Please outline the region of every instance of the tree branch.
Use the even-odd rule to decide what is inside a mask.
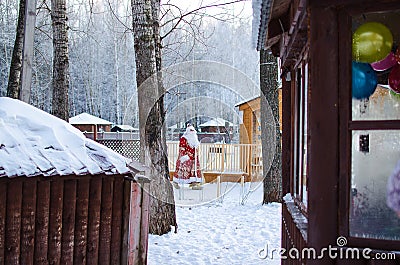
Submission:
[[[216,7],[220,7],[229,5],[241,2],[250,1],[248,0],[235,0],[233,1],[215,4],[213,4],[201,6],[190,11],[186,13],[182,14],[181,9],[179,8],[175,5],[168,3],[162,5],[172,6],[178,9],[181,15],[177,18],[173,18],[163,24],[163,26],[176,20],[177,19],[178,21],[173,25],[169,31],[162,36],[161,35],[161,40],[168,36],[171,32],[175,30],[182,21],[184,21],[184,18],[191,15],[196,15],[200,11],[209,8]],[[215,16],[209,16],[217,19],[218,18],[214,15]],[[204,12],[201,16],[205,16]]]

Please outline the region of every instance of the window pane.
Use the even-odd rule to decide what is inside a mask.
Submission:
[[[368,131],[353,131],[352,138],[352,157],[350,201],[350,235],[357,237],[381,239],[394,240],[400,240],[400,218],[395,211],[388,207],[387,200],[387,188],[398,191],[399,193],[391,193],[391,201],[400,198],[400,174],[395,180],[388,185],[388,179],[392,174],[400,158],[400,131],[385,131],[372,130]],[[399,206],[400,212],[400,200],[395,201]],[[398,187],[393,187],[394,183]]]
[[[308,128],[307,123],[308,110],[307,106],[308,98],[308,64],[305,64],[304,73],[304,98],[303,102],[304,106],[303,121],[303,162],[302,179],[303,177],[302,184],[302,200],[305,206],[307,207],[307,176],[308,172],[307,167],[307,132]]]
[[[352,24],[352,55],[353,59],[352,66],[352,120],[367,120],[400,119],[400,53],[398,49],[400,42],[400,10],[386,12],[366,13],[353,18]]]

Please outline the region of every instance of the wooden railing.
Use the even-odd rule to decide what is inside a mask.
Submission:
[[[211,143],[201,143],[198,149],[200,166],[205,177],[209,177],[206,181],[214,180],[219,175],[239,175],[243,173],[242,175],[246,176],[246,181],[258,181],[262,179],[263,174],[261,145],[251,144],[233,144]],[[123,139],[110,139],[102,137],[96,141],[127,157],[138,161],[140,156],[140,144],[139,140]],[[179,141],[167,141],[169,168],[172,175],[175,170],[176,161],[178,157],[178,153]]]
[[[198,149],[199,161],[203,174],[234,173],[238,173],[242,172],[249,176],[253,181],[255,178],[260,179],[262,175],[262,161],[261,146],[254,144],[232,144],[210,143],[201,143]],[[167,141],[169,167],[170,171],[175,171],[176,161],[178,157],[179,148],[179,142],[175,141]]]

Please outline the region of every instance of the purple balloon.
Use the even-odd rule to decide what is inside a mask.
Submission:
[[[396,93],[400,93],[400,66],[398,63],[391,71],[388,78],[388,82],[391,90],[395,92]]]
[[[379,61],[372,63],[371,62],[371,67],[376,71],[384,71],[392,67],[397,64],[397,62],[396,60],[393,52],[390,52],[385,58]]]

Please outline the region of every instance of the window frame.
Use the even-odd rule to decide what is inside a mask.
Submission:
[[[292,136],[293,142],[293,153],[292,151],[293,166],[291,184],[290,190],[296,204],[304,216],[308,216],[307,211],[307,207],[304,201],[309,199],[303,194],[304,177],[308,179],[308,162],[309,154],[308,156],[309,148],[308,146],[309,142],[309,128],[308,124],[309,120],[309,104],[308,95],[306,96],[306,88],[309,94],[310,78],[305,74],[310,75],[309,71],[305,71],[307,65],[308,66],[307,56],[302,56],[301,59],[294,69],[294,78],[295,76],[293,94],[294,101],[292,113],[294,127]],[[307,114],[305,111],[307,105]]]
[[[380,239],[355,237],[350,235],[350,201],[352,154],[352,135],[353,131],[360,130],[366,131],[373,130],[400,130],[400,120],[352,120],[352,102],[351,87],[352,79],[351,68],[352,56],[351,52],[352,28],[352,17],[362,15],[363,13],[378,12],[389,12],[395,9],[400,10],[400,3],[390,3],[384,4],[380,3],[361,7],[356,5],[344,7],[339,11],[338,22],[339,50],[340,57],[339,64],[339,94],[339,166],[339,207],[338,211],[339,231],[340,235],[345,236],[348,241],[348,246],[357,247],[367,247],[385,250],[400,249],[400,241],[392,240],[384,240]]]

